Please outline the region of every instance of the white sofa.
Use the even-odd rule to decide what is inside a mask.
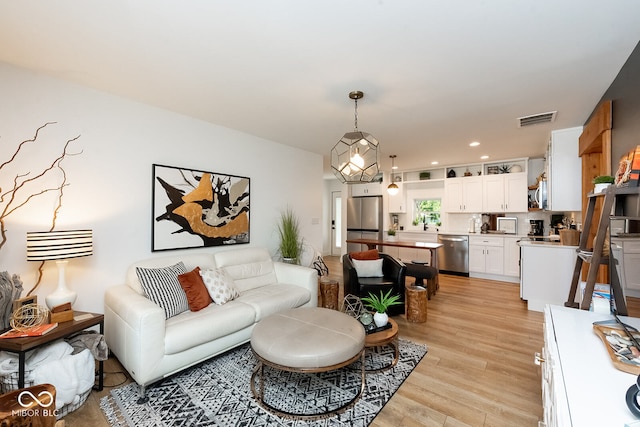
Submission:
[[[188,254],[155,258],[134,263],[127,271],[126,284],[110,287],[105,294],[105,338],[110,349],[133,378],[141,387],[141,395],[145,398],[145,386],[249,341],[254,325],[264,317],[282,310],[303,306],[317,306],[317,271],[310,268],[273,261],[266,249],[249,247],[209,253]],[[183,261],[188,272],[198,266],[202,269],[222,268],[232,279],[241,296],[222,305],[211,304],[200,311],[187,311],[165,320],[164,309],[144,296],[144,292],[136,274],[136,267],[156,268],[168,266]]]

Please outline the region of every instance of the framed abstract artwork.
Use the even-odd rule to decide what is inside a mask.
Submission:
[[[158,251],[249,243],[250,239],[250,178],[211,172],[153,164],[153,186],[152,251]]]

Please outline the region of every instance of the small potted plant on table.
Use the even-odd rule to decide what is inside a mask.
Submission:
[[[401,305],[400,296],[396,294],[391,296],[392,290],[390,290],[385,294],[380,290],[380,297],[370,292],[368,296],[361,298],[361,301],[370,308],[375,311],[373,318],[377,327],[385,326],[388,322],[387,309],[393,305]]]

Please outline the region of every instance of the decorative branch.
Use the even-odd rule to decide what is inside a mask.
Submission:
[[[16,175],[11,188],[3,192],[0,186],[0,203],[6,203],[0,214],[0,250],[5,245],[7,241],[5,220],[11,215],[37,197],[50,192],[57,192],[57,203],[52,215],[52,222],[49,231],[53,231],[55,227],[58,213],[62,205],[62,200],[64,193],[64,188],[68,185],[66,172],[62,165],[63,160],[68,156],[73,156],[81,154],[83,152],[71,153],[69,149],[70,144],[80,138],[80,134],[74,138],[67,140],[60,155],[52,161],[50,165],[35,175],[29,176],[31,172]],[[19,201],[26,185],[30,184],[42,179],[55,169],[58,169],[62,175],[62,181],[57,187],[47,188],[25,196],[23,200]],[[6,166],[16,161],[24,146],[29,143],[36,143],[41,130],[48,126],[57,122],[47,122],[36,130],[35,134],[32,139],[22,141],[18,146],[10,159],[0,164],[0,171]],[[44,261],[42,261],[38,269],[38,278],[36,283],[32,289],[28,292],[27,297],[38,287],[42,278]]]

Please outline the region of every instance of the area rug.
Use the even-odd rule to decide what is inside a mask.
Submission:
[[[367,373],[366,378],[366,387],[360,400],[350,409],[334,417],[313,421],[290,420],[273,415],[258,405],[250,391],[250,379],[256,360],[248,344],[244,345],[153,385],[146,390],[149,397],[148,403],[138,404],[138,385],[130,384],[112,390],[110,394],[101,399],[100,406],[112,427],[191,426],[197,427],[206,426],[368,426],[428,351],[426,346],[399,339],[400,358],[395,367],[378,373]],[[265,376],[268,385],[265,389],[265,400],[281,409],[296,412],[322,413],[339,406],[355,395],[360,387],[359,361],[349,367],[317,375],[289,373],[265,368]],[[375,369],[386,365],[393,359],[393,350],[389,346],[366,352],[366,369]]]

